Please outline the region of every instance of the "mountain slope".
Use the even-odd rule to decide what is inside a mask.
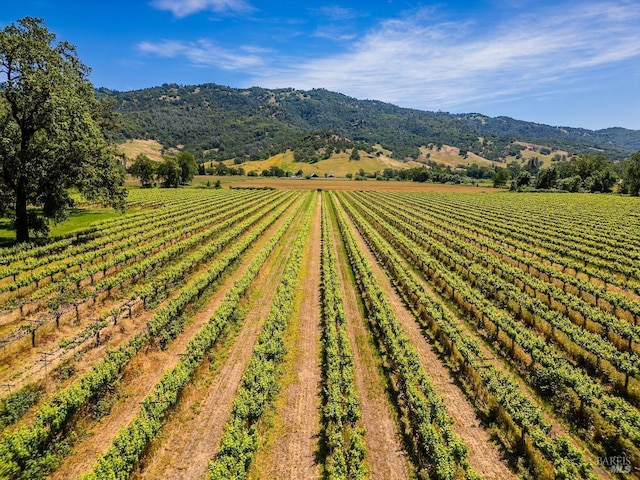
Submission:
[[[271,90],[260,88],[238,89],[212,84],[185,86],[172,84],[130,92],[115,92],[100,88],[98,95],[111,98],[122,118],[122,129],[119,135],[120,140],[135,138],[157,140],[166,147],[182,146],[193,151],[203,160],[250,159],[264,159],[284,151],[304,148],[315,134],[339,138],[343,143],[336,148],[380,144],[398,159],[415,158],[419,155],[419,147],[429,145],[450,145],[492,160],[501,160],[514,151],[513,141],[525,141],[565,150],[570,153],[601,152],[613,158],[622,158],[640,148],[640,131],[616,128],[594,131],[584,129],[555,127],[501,117],[492,118],[479,114],[451,114],[443,112],[431,112],[402,108],[379,101],[357,99],[322,89],[303,91],[292,89]]]

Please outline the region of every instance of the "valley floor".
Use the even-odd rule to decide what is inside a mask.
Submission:
[[[129,214],[106,219],[39,246],[0,249],[0,478],[265,479],[270,478],[471,479],[640,478],[640,220],[638,199],[587,195],[504,195],[481,187],[327,179],[249,180],[234,185],[275,189],[131,189]]]

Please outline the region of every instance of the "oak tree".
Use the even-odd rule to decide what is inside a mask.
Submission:
[[[198,165],[193,154],[189,152],[185,151],[179,153],[176,157],[176,159],[181,171],[180,176],[180,183],[185,184],[190,183],[194,176],[198,171]]]
[[[152,161],[148,156],[143,153],[139,153],[135,160],[129,169],[130,174],[140,180],[141,186],[147,188],[152,186],[154,175],[156,171],[156,162]]]
[[[181,174],[182,170],[175,157],[171,156],[165,158],[163,162],[157,165],[156,169],[156,173],[158,180],[162,187],[167,188],[176,188],[179,186],[181,179]]]
[[[640,195],[640,151],[632,155],[630,159],[624,164],[623,186],[624,190],[634,196]]]
[[[42,19],[26,17],[0,31],[0,200],[4,210],[13,215],[17,242],[29,242],[30,230],[47,231],[46,217],[61,220],[73,203],[70,190],[79,191],[87,200],[124,208],[125,191],[121,187],[125,175],[103,133],[109,122],[105,105],[96,99],[94,89],[88,78],[90,69],[81,62],[74,46],[64,41],[57,42],[55,35],[48,30]]]

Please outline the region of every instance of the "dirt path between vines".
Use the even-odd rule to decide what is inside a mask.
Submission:
[[[336,225],[333,224],[333,242],[337,249],[338,272],[347,324],[347,329],[354,359],[355,382],[361,406],[362,421],[365,431],[365,442],[367,450],[367,462],[369,469],[370,480],[401,479],[410,478],[410,463],[404,450],[396,417],[385,388],[385,380],[382,372],[379,358],[366,327],[362,311],[359,307],[357,294],[344,248]]]
[[[267,242],[283,222],[286,217],[298,203],[294,202],[292,206],[258,238],[245,254],[243,261],[237,269],[223,280],[206,304],[194,315],[181,334],[163,351],[155,349],[143,350],[135,356],[126,370],[125,376],[117,391],[120,396],[110,413],[98,422],[88,422],[80,426],[86,430],[86,436],[76,444],[60,466],[50,475],[51,479],[79,478],[81,474],[91,469],[97,458],[108,449],[122,427],[130,423],[140,410],[140,402],[150,393],[165,371],[175,367],[188,343],[195,334],[217,309],[235,280],[239,278],[249,265],[249,259]]]
[[[468,460],[473,469],[486,479],[516,479],[516,475],[509,469],[498,448],[482,425],[473,406],[456,384],[448,369],[444,366],[436,353],[423,335],[420,328],[413,315],[407,308],[393,286],[389,278],[353,224],[350,218],[345,214],[347,222],[354,232],[357,243],[372,267],[375,277],[378,281],[392,309],[417,352],[422,365],[438,395],[442,398],[449,414],[454,420],[453,431],[462,439],[469,449]]]
[[[288,251],[282,247],[295,238],[295,224],[284,236],[264,266],[247,292],[246,298],[250,308],[243,323],[219,369],[211,371],[209,362],[202,365],[183,393],[177,409],[162,429],[162,436],[141,464],[138,471],[131,476],[132,480],[144,478],[160,478],[189,480],[195,478],[205,478],[209,462],[218,450],[224,428],[231,414],[233,402],[265,319],[271,307],[277,285],[283,273]]]
[[[272,478],[309,479],[320,478],[321,472],[316,460],[320,430],[320,393],[321,371],[320,344],[321,327],[320,296],[321,217],[321,195],[318,195],[304,258],[306,262],[300,272],[304,276],[301,288],[302,302],[293,314],[297,319],[296,341],[290,352],[294,358],[291,364],[292,370],[285,373],[290,380],[279,394],[279,398],[274,416],[282,426],[270,447],[257,454],[262,459],[256,459],[263,478]]]

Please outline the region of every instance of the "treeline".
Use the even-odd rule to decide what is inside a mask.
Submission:
[[[203,163],[198,165],[198,175],[206,175],[229,176],[241,176],[246,174],[245,170],[241,167],[229,166],[222,162],[211,162],[208,164]]]
[[[406,169],[401,169],[385,168],[380,171],[366,172],[362,168],[355,174],[348,173],[345,177],[359,181],[373,179],[380,181],[387,181],[391,180],[404,181],[460,184],[473,182],[473,178],[469,177],[463,170],[455,170],[448,166],[431,161],[429,161],[425,166]]]
[[[515,191],[548,190],[558,190],[572,192],[608,193],[614,191],[635,196],[640,195],[640,151],[621,162],[615,162],[601,155],[582,154],[568,159],[558,156],[554,157],[551,165],[545,167],[542,161],[536,157],[529,158],[525,164],[513,160],[506,167],[494,166],[482,166],[475,163],[454,168],[430,161],[425,166],[407,169],[398,169],[386,168],[381,171],[366,172],[362,169],[356,174],[347,174],[347,178],[358,180],[374,179],[459,184],[491,179],[495,187],[507,187]]]
[[[505,168],[496,168],[491,178],[495,187],[504,187],[509,183],[511,190],[545,190],[554,189],[571,192],[594,192],[609,193],[615,190],[622,194],[640,195],[640,152],[621,162],[614,162],[604,156],[584,154],[569,159],[552,162],[550,166],[544,167],[542,162],[535,157],[531,159],[523,166],[516,162],[512,162]]]
[[[367,173],[362,167],[356,174],[348,173],[345,177],[359,181],[373,179],[381,181],[390,180],[457,184],[474,183],[479,180],[492,180],[494,187],[508,187],[513,191],[554,190],[573,192],[609,193],[615,191],[636,196],[640,195],[640,151],[618,163],[602,155],[581,154],[570,158],[555,156],[550,166],[546,166],[538,157],[531,157],[524,163],[513,160],[504,167],[473,164],[453,168],[429,160],[424,166],[406,169],[387,168]],[[167,188],[187,184],[192,180],[195,174],[224,176],[239,175],[270,177],[317,177],[317,174],[305,175],[301,169],[294,173],[274,165],[260,172],[253,170],[247,172],[240,166],[229,166],[222,162],[197,163],[193,154],[185,151],[175,155],[165,156],[163,162],[155,162],[140,153],[127,171],[139,180],[143,187],[161,186]],[[313,150],[314,159],[306,158],[309,163],[317,161],[318,150],[330,155],[351,148],[351,159],[356,159],[361,144],[354,144],[326,133],[315,135]]]
[[[196,162],[194,155],[187,151],[174,155],[165,156],[163,162],[156,162],[152,160],[146,155],[142,153],[138,155],[133,163],[128,169],[128,173],[139,179],[142,187],[149,188],[158,184],[164,188],[176,188],[180,185],[188,184],[193,178],[200,168]]]

